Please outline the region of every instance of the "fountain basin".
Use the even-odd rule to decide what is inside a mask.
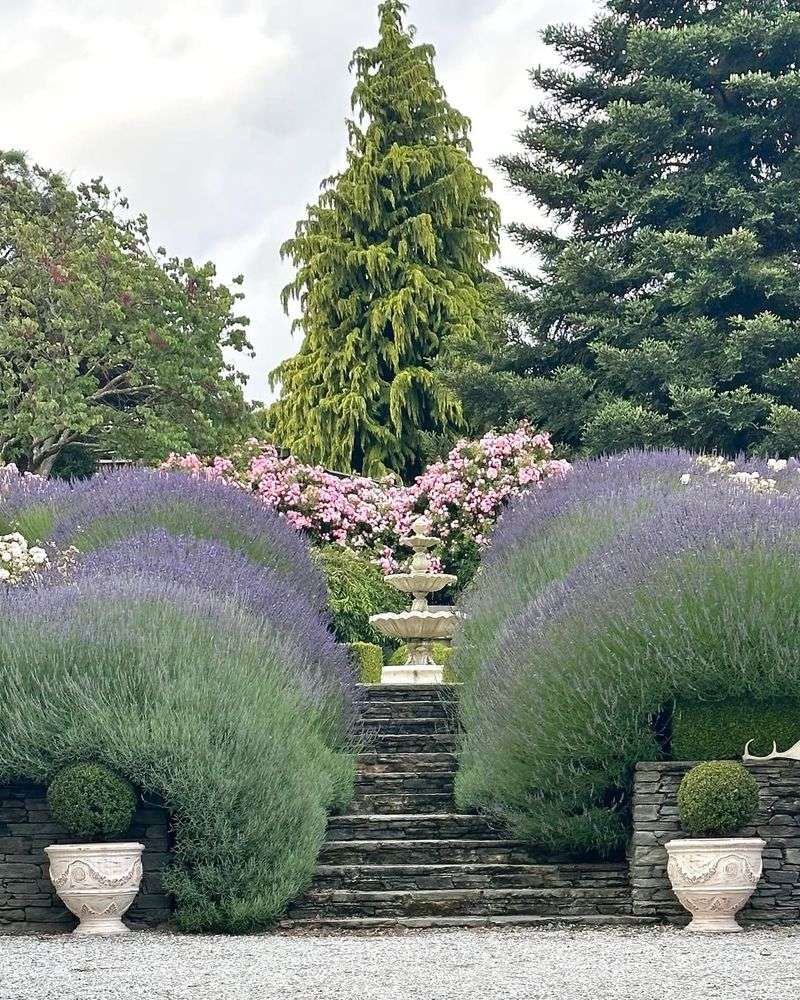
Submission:
[[[457,582],[457,577],[449,573],[418,573],[394,574],[388,577],[388,581],[393,588],[403,593],[420,594],[434,593],[441,590],[445,587]]]
[[[388,637],[408,641],[422,641],[431,642],[452,640],[457,623],[456,613],[450,611],[410,611],[397,613],[384,613],[373,615],[369,619],[371,624],[380,632]]]

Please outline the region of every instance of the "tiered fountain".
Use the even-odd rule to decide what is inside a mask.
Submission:
[[[429,550],[439,544],[439,540],[427,534],[430,524],[421,516],[412,523],[412,535],[401,540],[402,544],[414,551],[409,573],[392,574],[385,579],[396,590],[413,595],[411,611],[396,613],[384,613],[371,616],[370,623],[386,637],[403,640],[409,651],[408,663],[401,665],[384,665],[382,673],[382,684],[438,684],[443,682],[443,667],[435,663],[432,650],[433,642],[451,642],[455,630],[456,614],[449,610],[431,611],[428,607],[428,596],[456,582],[457,576],[432,571]]]

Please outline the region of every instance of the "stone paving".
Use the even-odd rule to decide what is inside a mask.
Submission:
[[[115,940],[72,937],[0,937],[0,1000],[295,1000],[555,1000],[796,1000],[798,993],[797,957],[800,952],[800,929],[755,930],[715,938],[688,934],[671,927],[393,931],[376,935],[297,933],[232,938],[174,936],[145,931]]]

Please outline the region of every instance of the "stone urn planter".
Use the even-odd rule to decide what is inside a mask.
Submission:
[[[49,861],[50,877],[56,892],[68,909],[79,918],[78,934],[113,935],[129,933],[121,918],[137,895],[142,877],[142,854],[145,846],[137,842],[115,842],[114,838],[124,836],[130,827],[137,803],[136,791],[130,782],[103,764],[90,762],[71,765],[56,773],[48,788],[47,798],[52,818],[73,838],[82,838],[83,842],[52,845],[44,849]]]
[[[130,932],[120,919],[130,906],[138,892],[142,876],[141,856],[145,846],[139,843],[100,843],[94,844],[55,845],[45,848],[50,867],[50,877],[58,895],[71,912],[79,918],[80,922],[75,934],[114,935]]]
[[[674,839],[665,845],[668,855],[668,876],[679,901],[692,915],[692,920],[686,929],[693,932],[712,933],[734,932],[743,930],[734,918],[753,894],[762,872],[762,851],[766,842],[760,838]]]
[[[682,825],[693,838],[671,840],[665,846],[668,857],[667,874],[680,903],[693,915],[687,930],[692,932],[711,933],[737,932],[742,929],[735,918],[753,894],[762,872],[762,851],[766,845],[763,839],[748,837],[735,837],[736,833],[753,821],[759,805],[759,792],[755,779],[741,764],[731,761],[710,761],[695,765],[682,779],[678,792],[678,808]]]

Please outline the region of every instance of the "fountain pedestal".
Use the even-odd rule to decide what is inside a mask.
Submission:
[[[428,550],[439,544],[439,540],[426,534],[429,525],[424,518],[419,518],[412,524],[412,535],[401,540],[403,544],[415,550],[409,573],[388,575],[387,582],[396,589],[413,596],[411,609],[406,612],[371,615],[370,622],[379,631],[388,637],[401,640],[408,646],[409,658],[407,664],[383,666],[382,684],[440,684],[443,680],[443,666],[435,663],[432,649],[435,642],[451,642],[455,629],[457,616],[450,610],[431,611],[428,607],[428,595],[456,582],[456,576],[433,571]]]

